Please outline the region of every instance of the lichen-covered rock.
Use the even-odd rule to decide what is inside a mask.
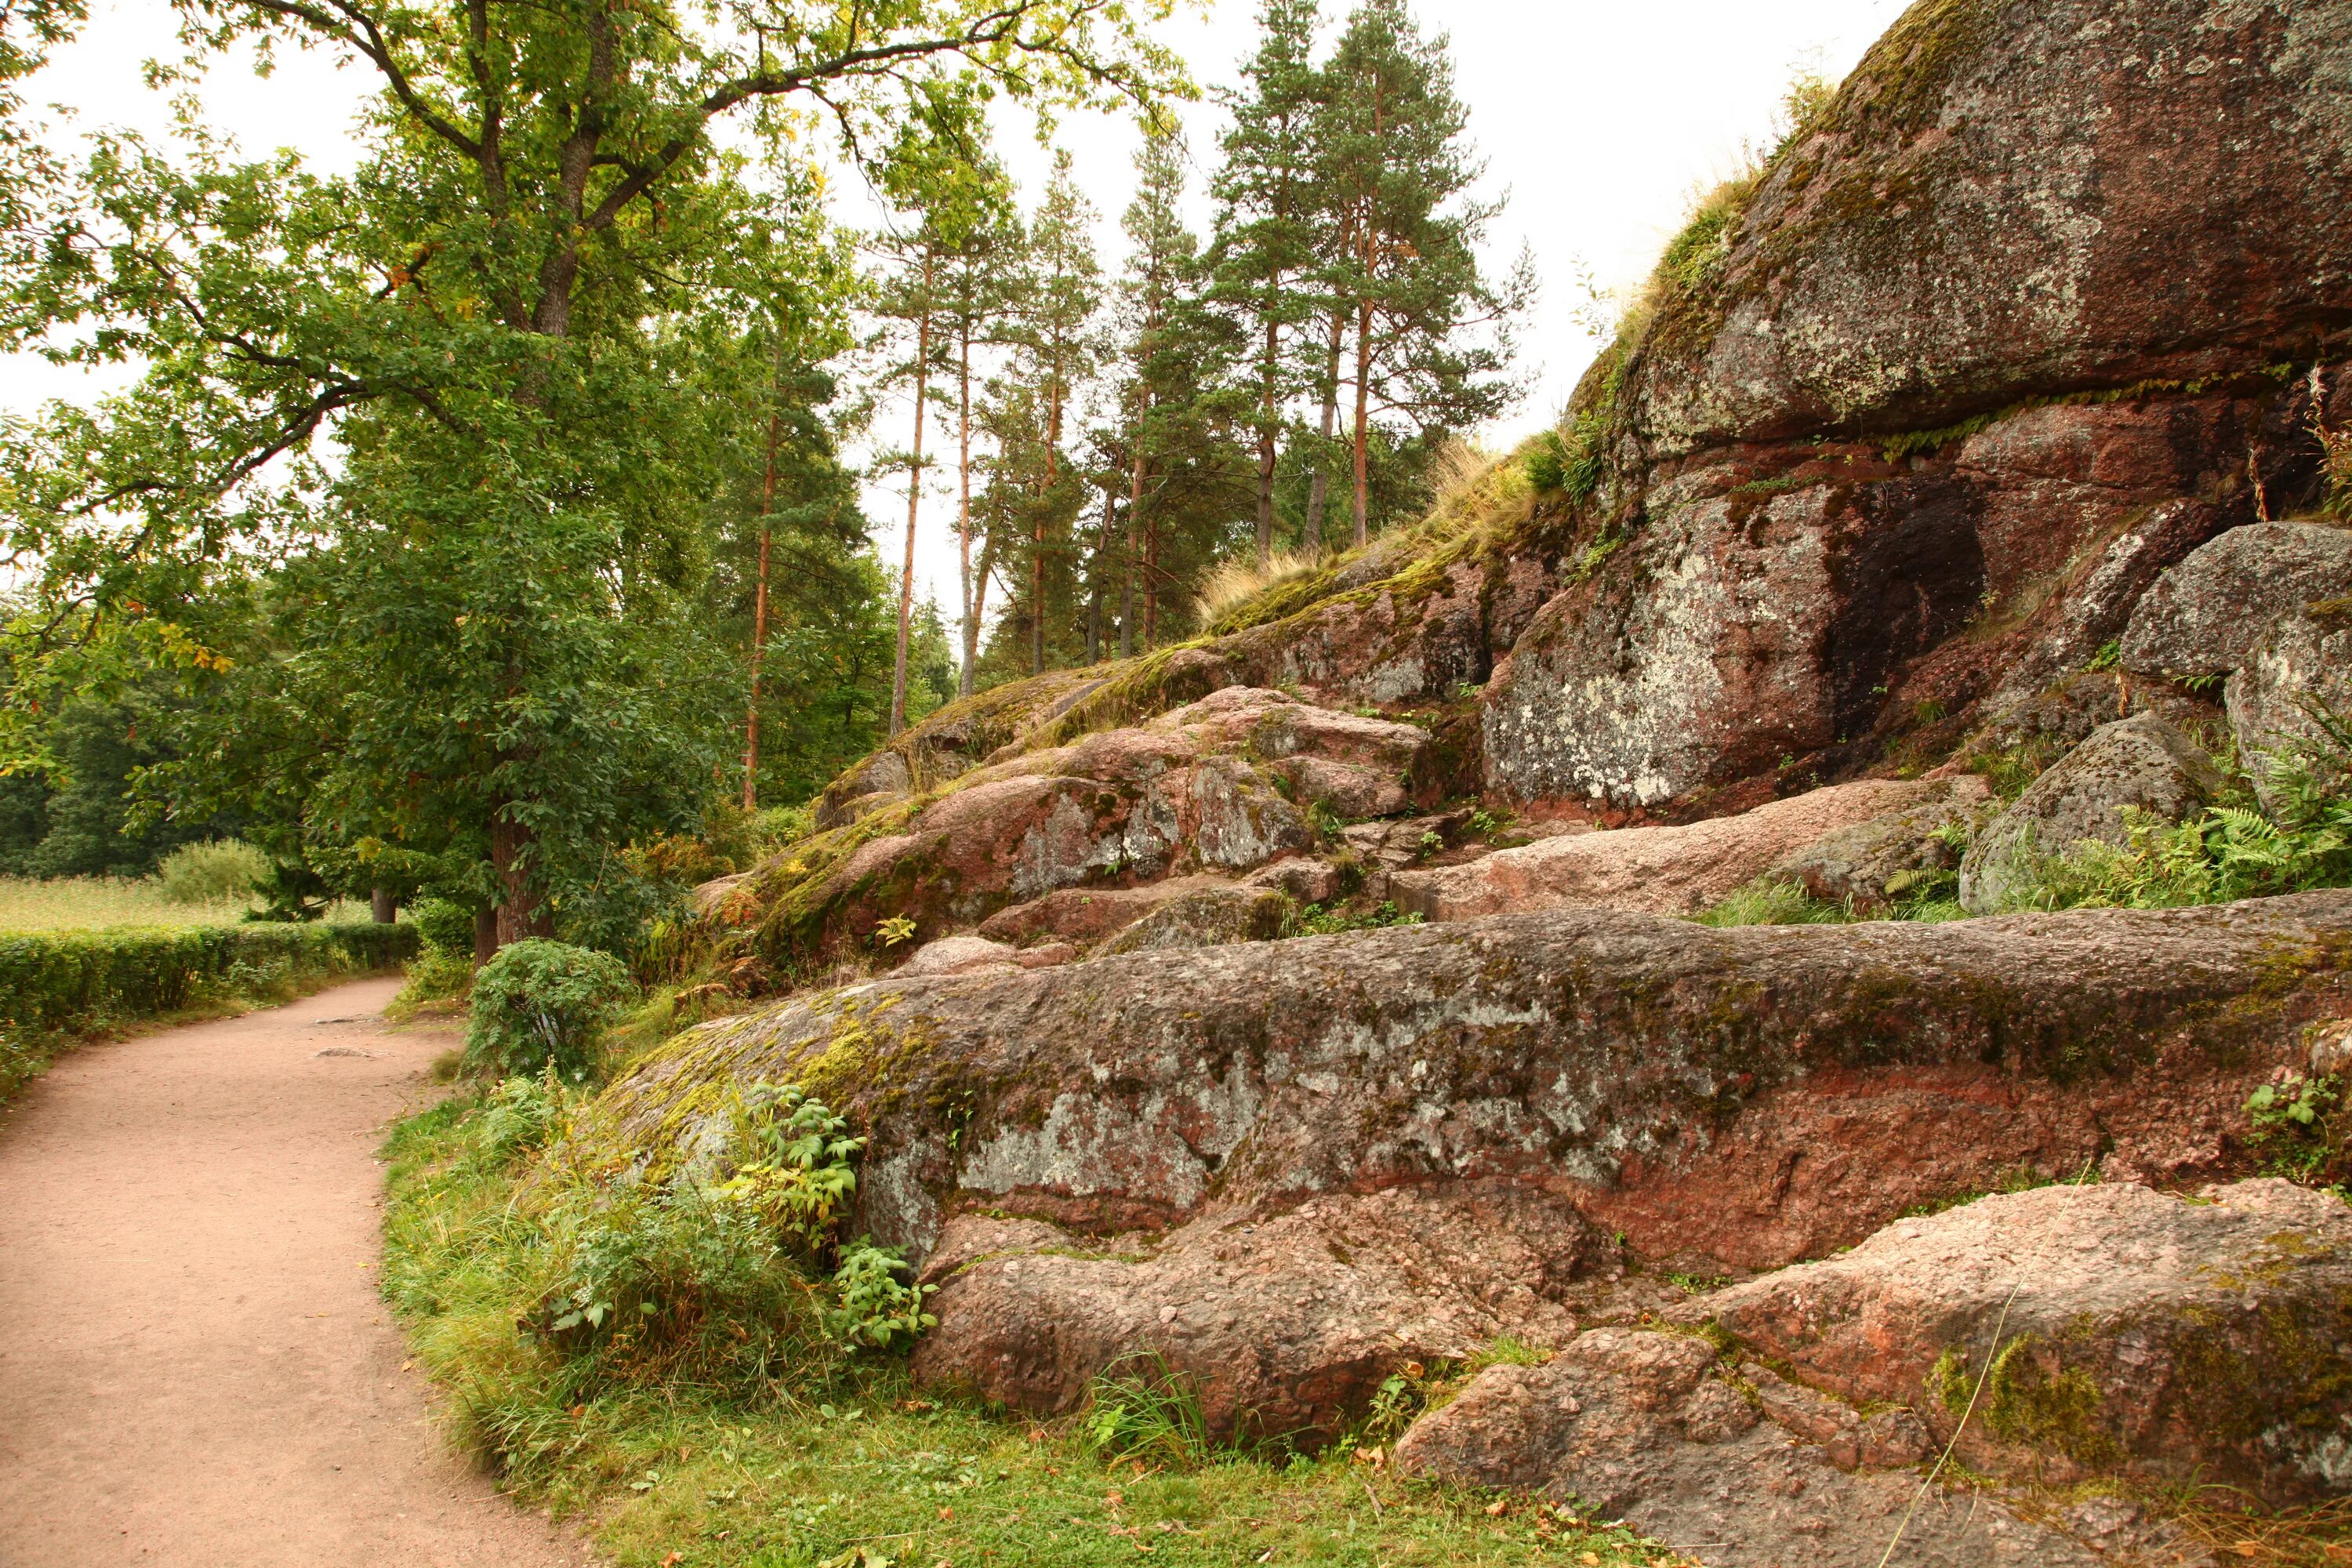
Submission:
[[[2277,617],[2311,601],[2352,595],[2352,529],[2314,523],[2260,522],[2230,529],[2163,574],[2135,609],[2120,648],[2124,668],[2173,680],[2226,675],[2240,668]]]
[[[1764,880],[1801,885],[1809,897],[1867,911],[1916,893],[1924,885],[1958,870],[1970,836],[1997,808],[1990,785],[1972,774],[1931,783],[1924,798],[1886,810],[1866,821],[1833,830],[1776,861],[1761,874]]]
[[[1389,885],[1399,906],[1438,921],[1580,904],[1680,914],[1701,911],[1793,852],[1835,831],[1948,796],[1949,784],[1866,779],[1775,801],[1740,815],[1675,826],[1654,826],[1560,835],[1454,867],[1396,873]]]
[[[2274,811],[2285,804],[2284,782],[2275,775],[2280,763],[2301,767],[2324,786],[2345,787],[2352,760],[2352,593],[2291,609],[2275,618],[2225,686],[2225,704],[2241,755],[2247,759],[2259,798]]]
[[[2149,712],[2100,726],[2084,742],[2034,781],[2019,798],[1979,832],[1961,866],[1959,901],[1972,914],[1992,913],[2031,889],[2041,865],[2086,841],[2122,847],[2128,843],[2127,810],[2136,809],[2168,822],[2178,820],[2220,794],[2223,781],[2210,758],[2171,724]]]
[[[1163,904],[1112,938],[1103,949],[1110,954],[1176,949],[1210,947],[1233,942],[1267,941],[1278,936],[1292,906],[1287,897],[1279,890],[1263,888],[1227,887],[1193,890]]]
[[[1126,1236],[1095,1247],[1058,1230],[971,1214],[950,1222],[926,1278],[943,1281],[933,1304],[941,1323],[917,1345],[913,1370],[919,1384],[961,1390],[1030,1411],[1057,1413],[1080,1404],[1094,1375],[1118,1362],[1152,1357],[1198,1393],[1213,1436],[1286,1439],[1310,1447],[1331,1436],[1401,1362],[1461,1358],[1501,1334],[1556,1343],[1574,1331],[1566,1300],[1578,1282],[1613,1273],[1614,1247],[1560,1194],[1521,1183],[1469,1182],[1322,1196],[1274,1215],[1203,1217],[1163,1237]]]
[[[1653,456],[1837,430],[1906,431],[1948,424],[2036,393],[2231,374],[2280,358],[2303,359],[2313,342],[2340,327],[2352,267],[2352,14],[2336,5],[2269,0],[2217,8],[2201,0],[1931,0],[1913,5],[1864,57],[1826,115],[1777,161],[1734,221],[1687,261],[1688,290],[1669,303],[1624,382],[1635,424]]]
[[[1752,1403],[1718,1365],[1714,1347],[1699,1337],[1646,1330],[1597,1329],[1580,1335],[1544,1365],[1498,1365],[1482,1372],[1454,1401],[1417,1421],[1397,1444],[1393,1461],[1400,1473],[1471,1485],[1525,1489],[1612,1517],[1721,1568],[1882,1568],[1888,1559],[1925,1568],[1982,1568],[1993,1564],[2085,1568],[2102,1559],[2049,1526],[2028,1521],[2000,1500],[1979,1497],[1958,1508],[1940,1496],[1917,1508],[1918,1478],[1909,1472],[1849,1474],[1809,1432],[1778,1424],[1776,1415],[1798,1407],[1794,1395]]]
[[[1009,972],[1020,968],[1018,951],[1009,945],[977,936],[949,936],[924,944],[899,966],[899,973],[909,977],[929,977],[988,972]]]
[[[1225,878],[1198,875],[1170,878],[1132,887],[1081,887],[1058,889],[1034,900],[1001,910],[980,923],[977,933],[992,940],[1019,944],[1049,938],[1088,946],[1136,922],[1168,902],[1194,892],[1233,886]]]
[[[2352,890],[2192,910],[2072,911],[1958,922],[1717,930],[1654,916],[1585,909],[1111,958],[1019,974],[880,982],[802,998],[686,1031],[637,1063],[584,1113],[579,1133],[592,1155],[658,1174],[703,1156],[728,1124],[721,1110],[754,1083],[801,1082],[854,1118],[870,1141],[860,1186],[860,1227],[923,1254],[955,1214],[977,1207],[1101,1234],[1278,1207],[1320,1193],[1498,1176],[1551,1183],[1642,1258],[1767,1268],[1857,1240],[1910,1206],[1990,1187],[2020,1167],[2184,1181],[2242,1170],[2243,1100],[2271,1071],[2304,1060],[2303,1024],[2352,1014]]]
[[[1244,871],[1313,845],[1305,810],[1318,803],[1402,804],[1401,782],[1430,740],[1426,730],[1307,705],[1276,690],[1230,687],[1136,728],[1087,733],[1066,745],[1021,752],[968,772],[936,798],[902,803],[801,843],[759,872],[755,892],[767,910],[759,938],[772,959],[787,969],[811,953],[867,941],[885,918],[912,919],[924,940],[986,921],[1004,909],[1069,889],[1111,889],[1189,873]],[[1060,904],[1038,910],[1035,931],[1006,924],[983,931],[989,938],[1079,934],[1053,922],[1070,910]]]
[[[2116,1469],[2242,1487],[2279,1504],[2352,1491],[2352,1210],[2336,1197],[2272,1179],[2217,1187],[2204,1199],[2182,1199],[2132,1184],[2058,1186],[1989,1198],[1932,1217],[1901,1220],[1847,1253],[1725,1289],[1685,1308],[1847,1400],[1906,1403],[1974,1468],[2063,1480]]]

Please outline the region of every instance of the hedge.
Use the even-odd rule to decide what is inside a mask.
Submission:
[[[0,936],[0,1029],[74,1033],[189,1007],[210,994],[384,968],[415,956],[419,937],[415,925],[366,923],[257,924],[179,930],[139,928]]]

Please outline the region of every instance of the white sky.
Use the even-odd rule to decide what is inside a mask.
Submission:
[[[1425,28],[1450,32],[1460,94],[1471,110],[1470,134],[1488,163],[1485,195],[1509,196],[1491,232],[1491,260],[1499,271],[1527,245],[1533,254],[1543,289],[1522,332],[1523,367],[1534,373],[1530,396],[1487,436],[1506,442],[1551,418],[1598,346],[1580,322],[1579,268],[1589,268],[1605,289],[1639,280],[1680,221],[1692,193],[1736,167],[1743,142],[1763,138],[1790,78],[1808,69],[1838,79],[1903,9],[1896,0],[1413,0]],[[354,94],[373,89],[371,75],[310,56],[287,58],[266,82],[231,65],[217,68],[203,91],[206,119],[252,153],[289,145],[323,170],[349,169],[355,158],[349,134]],[[86,32],[30,85],[28,100],[69,107],[80,125],[163,129],[169,109],[141,82],[141,61],[174,52],[164,0],[95,0]],[[1131,194],[1136,130],[1125,121],[1088,115],[1062,126],[1081,184],[1104,217],[1100,245],[1108,268],[1118,262],[1118,219]],[[1255,44],[1256,0],[1216,0],[1207,12],[1185,11],[1163,30],[1204,88],[1232,83]],[[918,589],[953,605],[955,568],[945,476],[936,475],[918,533]],[[82,395],[85,384],[24,357],[6,362],[0,407],[23,411],[51,396]],[[1196,227],[1206,229],[1205,173],[1223,115],[1206,100],[1188,109]],[[884,560],[896,563],[903,551],[904,480],[871,486],[867,508]],[[1023,132],[1005,137],[1004,155],[1029,202],[1042,186],[1050,157]],[[902,447],[907,410],[884,410],[878,440]],[[1347,0],[1325,0],[1327,34],[1343,20]],[[845,193],[845,221],[869,221],[855,191]]]

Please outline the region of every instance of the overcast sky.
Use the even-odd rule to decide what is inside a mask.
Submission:
[[[1555,416],[1597,346],[1583,323],[1592,315],[1579,273],[1618,290],[1640,279],[1679,222],[1693,192],[1736,168],[1744,144],[1765,137],[1788,82],[1805,70],[1840,79],[1903,9],[1896,0],[1413,0],[1425,28],[1450,33],[1460,95],[1470,109],[1470,133],[1487,163],[1486,195],[1509,198],[1491,234],[1492,262],[1502,269],[1525,245],[1533,254],[1543,289],[1522,335],[1525,367],[1534,373],[1528,398],[1487,436],[1505,442]],[[206,118],[252,153],[289,145],[326,170],[350,168],[352,96],[373,86],[368,76],[313,56],[289,58],[267,82],[234,67],[219,68],[203,91]],[[141,81],[141,61],[173,51],[170,11],[163,0],[93,0],[89,26],[30,87],[30,100],[70,107],[80,124],[163,129],[168,110]],[[1078,117],[1062,127],[1081,183],[1103,217],[1102,250],[1108,267],[1118,261],[1118,219],[1132,190],[1133,126],[1100,117]],[[1231,83],[1254,44],[1256,0],[1223,0],[1168,23],[1164,33],[1204,88]],[[918,588],[953,604],[954,559],[945,493],[928,500],[918,537]],[[0,404],[16,410],[79,389],[44,365],[13,361]],[[1207,100],[1188,110],[1197,218],[1205,226],[1206,202],[1200,191],[1223,116]],[[902,551],[905,499],[901,482],[869,489],[877,547],[894,563]],[[1042,184],[1050,155],[1019,130],[1005,138],[1005,155],[1027,198]],[[1344,18],[1345,0],[1325,0],[1328,32]],[[870,216],[851,191],[842,216],[856,223]],[[904,431],[882,430],[887,444],[904,444]]]

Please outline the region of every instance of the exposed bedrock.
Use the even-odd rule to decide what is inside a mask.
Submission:
[[[604,1092],[581,1128],[589,1156],[651,1173],[726,1161],[741,1090],[760,1082],[803,1082],[868,1131],[859,1225],[924,1257],[981,1215],[1048,1222],[1091,1261],[1041,1262],[1022,1285],[953,1284],[930,1359],[1004,1397],[1056,1405],[1117,1354],[1150,1348],[1207,1381],[1235,1378],[1236,1337],[1298,1346],[1338,1342],[1314,1296],[1354,1335],[1433,1350],[1427,1274],[1297,1241],[1297,1290],[1285,1297],[1215,1255],[1233,1229],[1339,1201],[1332,1224],[1360,1224],[1370,1194],[1425,1189],[1413,1204],[1466,1206],[1463,1246],[1489,1253],[1508,1300],[1454,1303],[1451,1343],[1522,1319],[1619,1265],[1618,1236],[1637,1261],[1710,1270],[1770,1268],[1859,1241],[1908,1207],[1990,1187],[2021,1168],[2176,1183],[2242,1170],[2242,1103],[2252,1084],[2301,1057],[2305,1024],[2352,1015],[2352,890],[2196,910],[2020,915],[1950,924],[1711,929],[1643,914],[1579,910],[1217,948],[1139,953],[1022,973],[870,983],[687,1031]],[[1176,1328],[1188,1301],[1241,1324],[1188,1340]],[[1266,1386],[1297,1370],[1268,1352]],[[1268,1326],[1276,1300],[1294,1301],[1288,1327]]]
[[[2352,1489],[2352,1211],[2339,1198],[2275,1179],[2211,1187],[2203,1197],[2175,1196],[2127,1183],[2055,1186],[1985,1199],[1942,1215],[1898,1221],[1851,1251],[1730,1288],[1679,1310],[1685,1321],[1714,1321],[1752,1352],[1855,1404],[1905,1403],[1977,1470],[2067,1480],[2118,1469],[2243,1488],[2278,1504]]]

